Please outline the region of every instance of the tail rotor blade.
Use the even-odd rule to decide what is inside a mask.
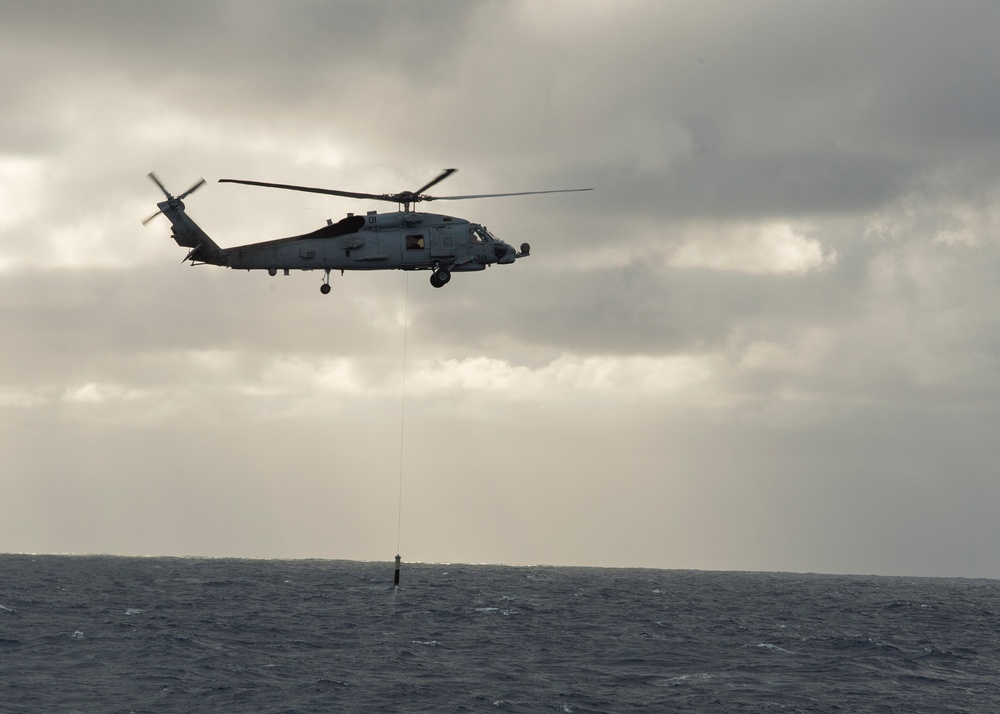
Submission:
[[[183,193],[177,197],[178,200],[182,200],[189,195],[206,183],[206,179],[202,178],[197,182],[193,186]]]
[[[148,176],[160,189],[167,198],[171,198],[171,194],[169,192],[155,174],[154,172],[149,172]]]
[[[171,207],[178,207],[180,201],[195,191],[207,182],[203,177],[186,191],[178,196],[173,196],[153,172],[146,174],[160,189],[166,198]],[[141,221],[142,225],[146,225],[154,218],[162,213],[162,209],[158,211]]]
[[[144,226],[163,212],[159,210],[148,217],[142,220],[141,223]]]

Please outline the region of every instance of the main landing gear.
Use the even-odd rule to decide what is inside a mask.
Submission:
[[[450,281],[451,277],[451,273],[447,268],[439,267],[430,277],[430,282],[433,287],[438,288],[442,287]]]
[[[439,267],[430,275],[430,282],[433,287],[440,288],[450,282],[452,276],[450,270],[444,267]],[[320,287],[320,292],[325,295],[331,293],[331,286],[329,283],[331,269],[324,269],[324,274],[323,281]]]

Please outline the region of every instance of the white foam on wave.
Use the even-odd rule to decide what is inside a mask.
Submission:
[[[504,616],[509,616],[516,613],[518,610],[508,609],[502,609],[494,607],[481,607],[479,608],[475,608],[475,611],[486,614],[491,614],[498,613]]]
[[[680,686],[697,682],[705,681],[712,679],[712,675],[705,673],[696,673],[694,674],[687,674],[665,679],[659,679],[652,682],[653,686],[671,687]]]
[[[759,643],[755,646],[758,648],[776,652],[791,654],[796,654],[793,652],[776,645],[769,643]]]

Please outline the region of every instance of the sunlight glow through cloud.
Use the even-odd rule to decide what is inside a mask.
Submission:
[[[0,156],[0,230],[4,230],[21,222],[35,215],[40,207],[41,188],[44,180],[45,164],[43,160],[5,156]]]
[[[69,387],[65,390],[63,397],[64,402],[83,404],[100,404],[113,401],[127,401],[141,399],[149,396],[148,392],[127,388],[119,385],[106,383],[87,382],[83,384]]]
[[[544,401],[566,395],[595,394],[612,394],[629,399],[648,398],[697,386],[710,378],[713,369],[706,360],[690,356],[643,357],[637,356],[618,357],[565,355],[538,369],[512,365],[507,361],[485,357],[428,362],[418,365],[408,386],[416,395],[429,395],[441,392],[475,391],[492,392],[498,397],[515,400]]]
[[[512,364],[508,361],[484,356],[458,359],[423,360],[409,366],[406,381],[406,398],[423,398],[446,394],[487,393],[507,401],[543,401],[560,395],[613,394],[630,398],[650,397],[696,387],[712,377],[714,359],[683,355],[659,357],[626,356],[622,357],[565,355],[537,369]],[[376,398],[401,395],[401,374],[365,374],[350,358],[310,359],[294,356],[275,358],[254,380],[233,383],[232,388],[243,394],[265,396],[323,393]],[[96,388],[92,386],[83,395],[89,395]]]
[[[818,240],[808,237],[784,223],[766,223],[759,225],[745,225],[734,227],[720,226],[714,232],[708,227],[695,228],[669,258],[670,266],[686,268],[706,268],[725,271],[752,273],[797,274],[828,269],[838,261],[836,251],[825,251]]]

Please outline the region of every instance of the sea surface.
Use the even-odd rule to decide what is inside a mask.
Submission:
[[[393,587],[394,564],[324,561],[0,555],[0,712],[705,712],[1000,712],[1000,581],[767,573],[469,565],[402,564],[400,587]]]

